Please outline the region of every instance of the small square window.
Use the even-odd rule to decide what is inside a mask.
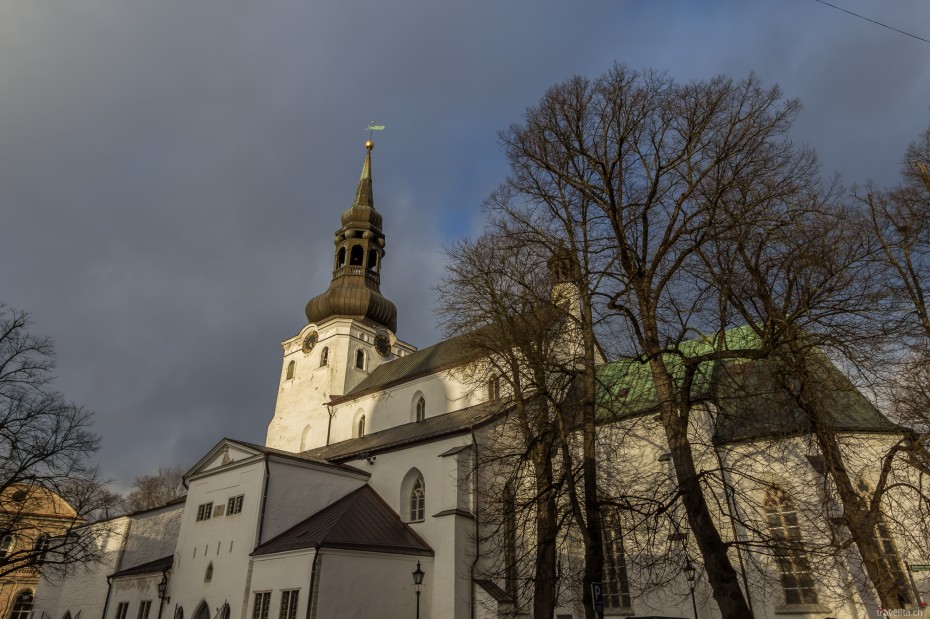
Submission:
[[[244,495],[238,495],[240,496],[230,497],[228,500],[226,510],[226,515],[232,515],[241,513],[242,509]]]
[[[196,521],[202,521],[210,519],[212,517],[213,503],[209,502],[198,506]]]

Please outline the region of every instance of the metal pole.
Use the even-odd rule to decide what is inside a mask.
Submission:
[[[693,607],[694,619],[699,619],[696,605],[693,582],[690,588],[690,591],[692,602]]]
[[[418,589],[416,592],[416,619],[420,619],[420,592]]]

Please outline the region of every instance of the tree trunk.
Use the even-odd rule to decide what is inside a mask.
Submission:
[[[655,356],[649,361],[659,403],[660,416],[665,432],[689,525],[701,554],[714,598],[718,605],[723,619],[745,619],[753,616],[739,583],[737,572],[731,562],[725,545],[712,518],[698,477],[688,436],[688,412],[679,412],[670,376],[661,359]]]
[[[556,596],[556,539],[558,528],[557,505],[553,482],[552,445],[551,439],[541,440],[532,452],[536,474],[537,507],[536,512],[536,551],[535,556],[533,614],[534,619],[552,619],[557,601]]]

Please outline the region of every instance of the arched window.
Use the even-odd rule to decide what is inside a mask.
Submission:
[[[786,604],[818,604],[818,597],[813,576],[802,536],[797,508],[789,494],[779,486],[770,486],[766,491],[764,503],[768,527],[776,563],[778,567]]]
[[[321,352],[320,359],[320,367],[328,366],[328,359],[329,351],[328,347],[324,347]]]
[[[71,615],[70,611],[66,611],[66,612],[63,617],[63,619],[72,619],[72,615]]]
[[[184,614],[183,607],[179,605],[176,609],[174,616],[174,619],[182,619],[184,618]]]
[[[210,562],[207,567],[205,573],[204,578],[204,582],[211,582],[212,580],[214,568],[212,562]]]
[[[193,619],[210,619],[212,614],[210,608],[205,601],[202,601],[193,615]]]
[[[357,427],[357,438],[361,438],[365,436],[365,427],[366,419],[364,414],[359,419]]]
[[[0,558],[4,558],[11,552],[15,538],[14,538],[13,534],[5,534],[0,541]]]
[[[306,425],[302,433],[301,438],[300,447],[300,451],[304,451],[309,448],[311,435],[311,425]]]
[[[905,571],[890,529],[883,513],[879,508],[873,531],[873,536],[881,553],[888,572],[893,576],[896,589],[896,594],[902,606],[913,605],[909,576]],[[865,479],[860,478],[858,482],[858,491],[867,505],[872,498],[873,490]]]
[[[231,610],[228,602],[224,602],[224,604],[220,612],[219,619],[230,619]]]
[[[296,365],[295,361],[291,360],[287,366],[286,376],[286,380],[290,380],[294,378],[295,374],[295,369]]]
[[[10,613],[7,619],[27,619],[31,616],[33,605],[33,592],[29,590],[23,590],[16,596]]]
[[[363,247],[360,245],[355,245],[351,247],[350,256],[350,266],[363,266],[364,251]]]
[[[425,420],[426,412],[426,405],[424,397],[421,396],[417,401],[416,406],[416,421],[420,422]]]
[[[361,349],[356,350],[355,366],[357,369],[364,370],[365,368],[365,352]]]
[[[424,520],[425,512],[425,483],[421,474],[415,481],[410,496],[410,500],[409,521],[420,521]]]
[[[345,266],[346,258],[346,251],[345,247],[341,247],[337,254],[337,263],[336,268],[341,268]]]
[[[376,270],[378,256],[377,252],[373,250],[369,250],[367,264],[367,270]]]

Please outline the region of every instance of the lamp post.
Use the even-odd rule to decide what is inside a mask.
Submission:
[[[167,572],[163,572],[162,578],[157,585],[157,590],[159,599],[163,602],[167,602],[171,599],[166,595],[168,582]]]
[[[419,619],[420,615],[420,588],[422,585],[425,573],[421,568],[420,562],[418,560],[416,570],[412,574],[416,591],[416,618]]]
[[[686,558],[686,563],[682,570],[689,584],[690,593],[693,607],[694,619],[698,619],[698,616],[695,598],[695,591],[694,593],[695,586],[696,570],[689,558]]]

